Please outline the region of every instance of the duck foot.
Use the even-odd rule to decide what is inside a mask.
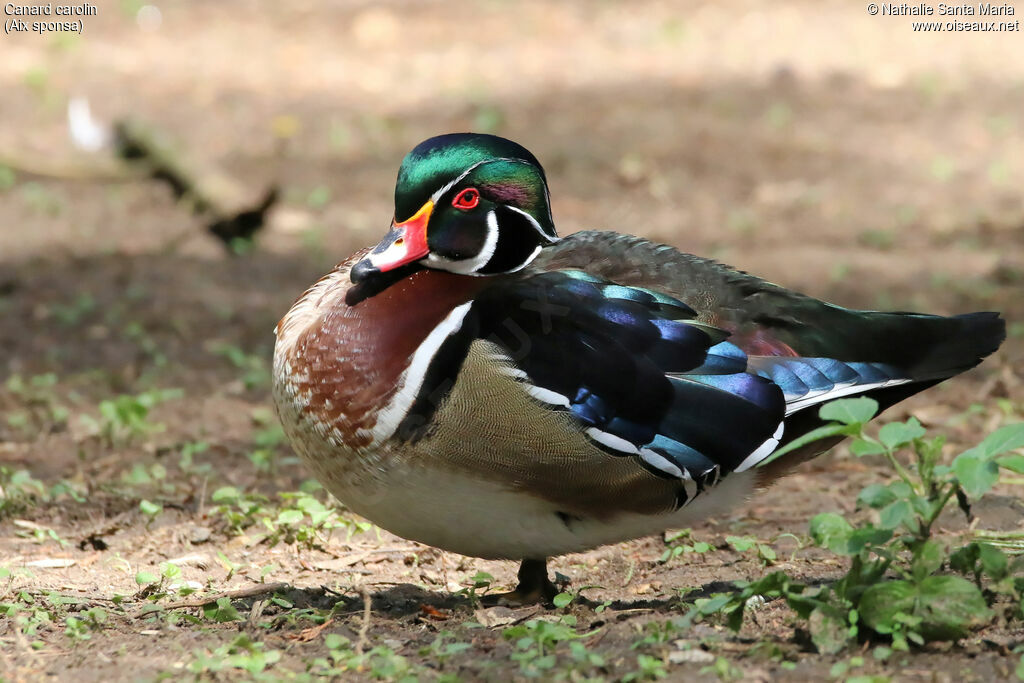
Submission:
[[[519,584],[513,591],[483,596],[481,600],[483,604],[491,606],[497,605],[514,607],[539,603],[551,603],[554,597],[560,592],[556,585],[548,579],[546,559],[524,559],[518,571]]]

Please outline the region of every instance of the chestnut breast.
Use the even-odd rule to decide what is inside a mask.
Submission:
[[[348,272],[366,254],[365,250],[353,255],[299,298],[278,326],[278,344],[290,393],[299,399],[302,414],[320,432],[333,434],[352,449],[366,447],[372,441],[367,431],[375,425],[377,412],[386,405],[399,387],[402,375],[415,351],[434,328],[457,306],[470,300],[485,283],[483,278],[426,270],[413,273],[379,293],[354,305],[345,302],[345,293],[353,287]]]

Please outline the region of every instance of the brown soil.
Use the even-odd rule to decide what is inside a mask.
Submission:
[[[86,94],[100,118],[136,115],[169,132],[202,163],[218,163],[255,188],[281,182],[285,196],[254,252],[231,258],[159,183],[56,180],[17,172],[0,200],[0,379],[55,373],[57,384],[34,393],[0,388],[0,468],[27,469],[48,488],[67,479],[85,495],[25,503],[0,520],[0,566],[15,573],[0,583],[0,603],[46,602],[52,592],[107,611],[109,621],[85,640],[66,636],[64,622],[44,623],[29,637],[0,615],[0,679],[150,680],[159,677],[250,678],[244,671],[188,673],[198,658],[244,634],[283,656],[264,676],[286,679],[327,654],[323,633],[385,646],[437,675],[439,659],[422,653],[444,629],[472,647],[444,661],[443,671],[470,680],[521,676],[502,628],[544,615],[543,610],[480,609],[458,592],[478,570],[490,572],[501,587],[513,583],[516,566],[442,553],[383,533],[338,534],[318,549],[262,542],[259,529],[230,534],[209,495],[224,485],[265,495],[297,490],[307,477],[285,443],[271,444],[273,468],[257,468],[249,457],[273,423],[267,376],[274,324],[298,294],[334,262],[382,235],[389,221],[393,177],[403,153],[424,137],[451,130],[484,129],[521,141],[546,164],[560,232],[602,227],[649,236],[846,306],[937,311],[1003,310],[1012,334],[1001,351],[980,368],[900,405],[888,417],[915,416],[949,436],[952,455],[1023,411],[1024,227],[1023,45],[1017,34],[913,34],[908,17],[869,17],[862,6],[838,2],[632,3],[318,3],[188,2],[162,7],[162,25],[153,33],[137,28],[133,2],[101,3],[79,40],[8,34],[3,39],[0,155],[71,160],[63,113],[68,95]],[[730,550],[726,535],[753,535],[776,548],[777,567],[811,583],[837,577],[844,565],[806,544],[807,519],[821,511],[852,513],[859,488],[890,476],[883,461],[854,459],[841,447],[693,534],[719,549],[660,563],[664,539],[650,538],[557,559],[551,564],[590,600],[570,606],[588,647],[607,662],[585,673],[615,680],[636,669],[640,653],[664,659],[670,679],[716,679],[708,662],[722,656],[746,680],[818,680],[859,652],[816,656],[786,606],[769,602],[738,634],[708,623],[633,649],[649,627],[681,615],[681,589],[713,590],[767,571],[754,555]],[[887,675],[903,680],[1005,680],[1016,668],[1021,629],[996,625],[965,640],[875,662],[869,648],[851,674]],[[170,559],[211,592],[251,588],[267,565],[293,610],[258,595],[235,601],[243,621],[177,621],[135,614],[145,602],[133,577]],[[170,387],[182,393],[157,405],[148,420],[164,429],[111,445],[89,428],[104,399]],[[1021,529],[1019,490],[1008,485],[978,510],[980,528]],[[209,445],[194,461],[208,470],[181,471],[181,449],[199,440]],[[295,611],[305,607],[333,617],[321,631]],[[164,506],[150,525],[138,509],[141,498]],[[952,539],[965,525],[950,515],[941,532]],[[31,566],[41,560],[67,560],[65,568]],[[677,661],[686,647],[712,653]],[[373,598],[368,622],[363,613],[363,593]]]

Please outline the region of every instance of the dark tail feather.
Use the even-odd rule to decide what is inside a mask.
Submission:
[[[879,403],[879,413],[911,396],[978,365],[983,359],[998,349],[1006,337],[1005,322],[996,312],[978,312],[948,317],[893,313],[870,313],[873,323],[887,332],[888,348],[873,357],[906,369],[906,376],[914,381],[906,384],[870,390],[858,395],[871,397]],[[829,449],[841,441],[844,437],[835,437],[807,445],[759,469],[758,485],[765,486],[798,465]],[[816,407],[797,412],[787,418],[783,445],[822,424]]]
[[[996,312],[977,312],[941,319],[945,323],[942,336],[933,339],[932,343],[921,349],[921,356],[908,368],[912,377],[919,380],[939,379],[953,376],[976,366],[987,356],[997,350],[1006,337],[1005,322]]]

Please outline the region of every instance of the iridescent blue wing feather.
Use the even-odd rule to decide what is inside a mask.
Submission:
[[[502,347],[533,395],[553,409],[568,411],[594,443],[612,455],[637,457],[642,465],[659,476],[691,479],[702,486],[733,470],[767,444],[773,447],[786,413],[784,392],[769,376],[749,370],[747,354],[727,340],[728,333],[697,321],[697,312],[679,300],[651,290],[611,283],[578,271],[558,271],[528,276],[488,288],[474,304],[480,336]]]

